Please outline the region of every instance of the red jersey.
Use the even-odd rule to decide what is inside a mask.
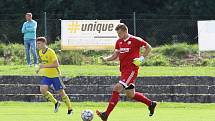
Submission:
[[[118,39],[116,43],[115,48],[116,49],[120,51],[119,54],[120,67],[120,71],[122,72],[130,70],[136,70],[139,68],[133,64],[133,59],[135,58],[139,58],[140,56],[140,49],[142,46],[146,46],[146,42],[142,39],[141,38],[129,35],[129,38],[127,40],[119,39]]]

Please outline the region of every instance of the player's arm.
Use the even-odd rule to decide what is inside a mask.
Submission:
[[[142,56],[144,57],[144,58],[148,56],[152,49],[151,45],[146,42],[146,44],[144,48],[145,48],[145,50]]]
[[[145,61],[145,57],[147,57],[151,51],[152,49],[151,45],[142,39],[143,38],[136,37],[136,44],[135,42],[136,46],[140,47],[144,47],[145,49],[145,50],[143,54],[143,55],[138,58],[135,58],[133,62],[136,66],[138,66],[143,65],[144,59]]]
[[[59,67],[59,63],[57,59],[55,60],[54,60],[52,64],[46,64],[40,63],[39,66],[35,66],[35,72],[38,73],[39,73],[40,69],[45,68],[58,68]]]
[[[115,50],[112,55],[111,55],[107,57],[102,57],[100,58],[104,61],[112,61],[117,59],[119,55],[119,50],[115,49]]]

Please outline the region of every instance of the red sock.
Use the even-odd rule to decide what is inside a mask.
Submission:
[[[109,102],[109,104],[106,111],[105,111],[107,115],[108,117],[109,115],[112,111],[116,105],[119,100],[119,92],[115,91],[113,91],[112,94],[112,96]]]
[[[150,100],[141,93],[137,92],[136,91],[134,98],[133,99],[140,102],[144,103],[148,106],[152,105],[151,104],[151,100]]]

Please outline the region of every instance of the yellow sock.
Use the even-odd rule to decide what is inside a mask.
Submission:
[[[52,94],[48,91],[44,94],[44,97],[51,102],[55,104],[57,103],[57,101]]]
[[[62,97],[63,102],[64,101],[68,108],[68,110],[71,110],[72,108],[70,100],[68,96],[66,95]]]

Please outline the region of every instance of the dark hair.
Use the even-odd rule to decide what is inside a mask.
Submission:
[[[127,31],[128,29],[128,27],[123,23],[121,23],[117,25],[115,29],[117,32],[118,30]]]
[[[47,44],[47,39],[44,37],[37,37],[36,41],[38,42],[39,41],[43,42]]]
[[[31,16],[32,18],[32,13],[26,13],[25,15]]]

